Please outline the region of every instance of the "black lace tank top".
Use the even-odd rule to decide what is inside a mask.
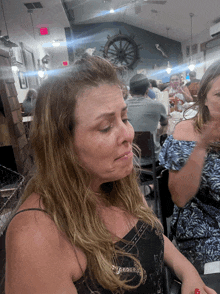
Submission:
[[[139,294],[159,294],[163,293],[163,287],[164,245],[164,241],[162,233],[155,229],[153,229],[148,225],[142,221],[138,221],[136,228],[134,227],[123,239],[130,242],[125,243],[120,241],[115,244],[116,245],[128,253],[134,254],[135,256],[140,262],[144,271],[144,276],[142,284],[137,288],[135,290],[125,291],[124,294],[138,293]],[[77,290],[78,294],[109,294],[113,292],[105,289],[94,280],[91,279],[89,273],[88,268],[82,277],[74,283]],[[134,264],[133,260],[127,257],[124,257],[117,266],[112,266],[116,274],[121,274],[122,278],[131,279],[130,285],[137,285],[140,280],[140,276],[138,268]]]
[[[115,243],[115,246],[119,247],[125,251],[134,255],[140,262],[144,272],[142,284],[134,290],[124,291],[124,294],[130,294],[135,293],[142,294],[162,294],[163,292],[164,247],[164,240],[161,232],[152,228],[144,222],[139,220],[136,226],[129,231],[127,235],[122,239],[128,241],[126,243],[122,241]],[[130,285],[137,285],[140,280],[140,274],[137,266],[135,265],[133,260],[128,257],[124,257],[119,261],[119,265],[111,267],[116,274],[121,275],[122,278],[131,279]],[[104,288],[96,281],[90,278],[88,269],[86,269],[83,276],[77,281],[74,284],[77,290],[78,294],[111,294],[112,292]],[[21,212],[29,210],[39,210],[45,212],[47,211],[37,208],[31,208],[22,210],[16,213],[13,217]]]

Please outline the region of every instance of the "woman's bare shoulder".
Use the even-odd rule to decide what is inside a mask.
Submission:
[[[194,130],[193,121],[194,120],[185,120],[180,122],[175,126],[175,128],[173,134],[174,139],[178,140],[191,141],[195,141],[196,139],[196,134]]]
[[[37,210],[28,210],[21,212],[14,217],[8,227],[6,234],[6,262],[8,265],[8,269],[6,272],[6,276],[8,281],[10,280],[8,287],[18,287],[17,277],[19,277],[19,289],[25,287],[25,281],[30,279],[31,283],[39,290],[38,294],[43,289],[43,285],[48,281],[48,293],[51,293],[57,286],[57,289],[61,290],[59,285],[63,285],[63,281],[73,291],[64,293],[76,293],[72,281],[72,277],[79,275],[80,271],[73,247],[64,235],[58,228],[55,223],[47,213]],[[33,193],[22,205],[18,211],[31,208],[42,208],[39,204],[39,195]]]
[[[9,225],[7,229],[6,236],[7,237],[15,241],[19,241],[22,237],[23,240],[28,242],[30,240],[30,236],[35,236],[33,235],[41,234],[41,238],[36,239],[36,244],[42,241],[44,237],[50,237],[54,239],[58,234],[58,230],[55,224],[49,216],[48,214],[43,211],[37,210],[32,210],[36,208],[44,210],[40,203],[40,198],[38,194],[33,193],[33,194],[29,196],[27,200],[23,203],[17,211],[19,213],[14,216]]]

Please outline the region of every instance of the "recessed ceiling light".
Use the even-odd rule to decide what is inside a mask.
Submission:
[[[115,12],[114,9],[110,9],[110,13],[114,13]]]
[[[52,43],[53,47],[59,47],[60,46],[60,42],[58,41],[53,41]]]

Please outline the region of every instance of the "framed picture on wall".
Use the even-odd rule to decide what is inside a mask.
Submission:
[[[23,57],[22,50],[20,46],[16,47],[15,47],[11,50],[13,50],[13,56],[18,63],[23,64]]]
[[[190,55],[190,46],[186,46],[186,57],[189,57]]]
[[[192,44],[192,54],[197,54],[198,52],[198,44],[194,44],[193,46]]]
[[[38,73],[37,75],[35,60],[33,51],[30,47],[26,45],[22,42],[20,42],[20,45],[22,49],[24,64],[26,68],[26,72],[28,72],[27,78],[28,82],[29,88],[36,88],[39,86],[38,77]]]
[[[21,71],[19,71],[18,74],[20,86],[21,89],[26,89],[28,87],[27,82],[26,73]]]

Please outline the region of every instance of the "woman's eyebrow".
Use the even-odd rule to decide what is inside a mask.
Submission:
[[[95,120],[97,120],[103,117],[111,117],[115,115],[115,112],[108,112],[110,113],[107,112],[105,113],[103,113],[98,116],[97,116]],[[126,106],[122,108],[121,112],[123,112],[127,110],[127,106]]]

